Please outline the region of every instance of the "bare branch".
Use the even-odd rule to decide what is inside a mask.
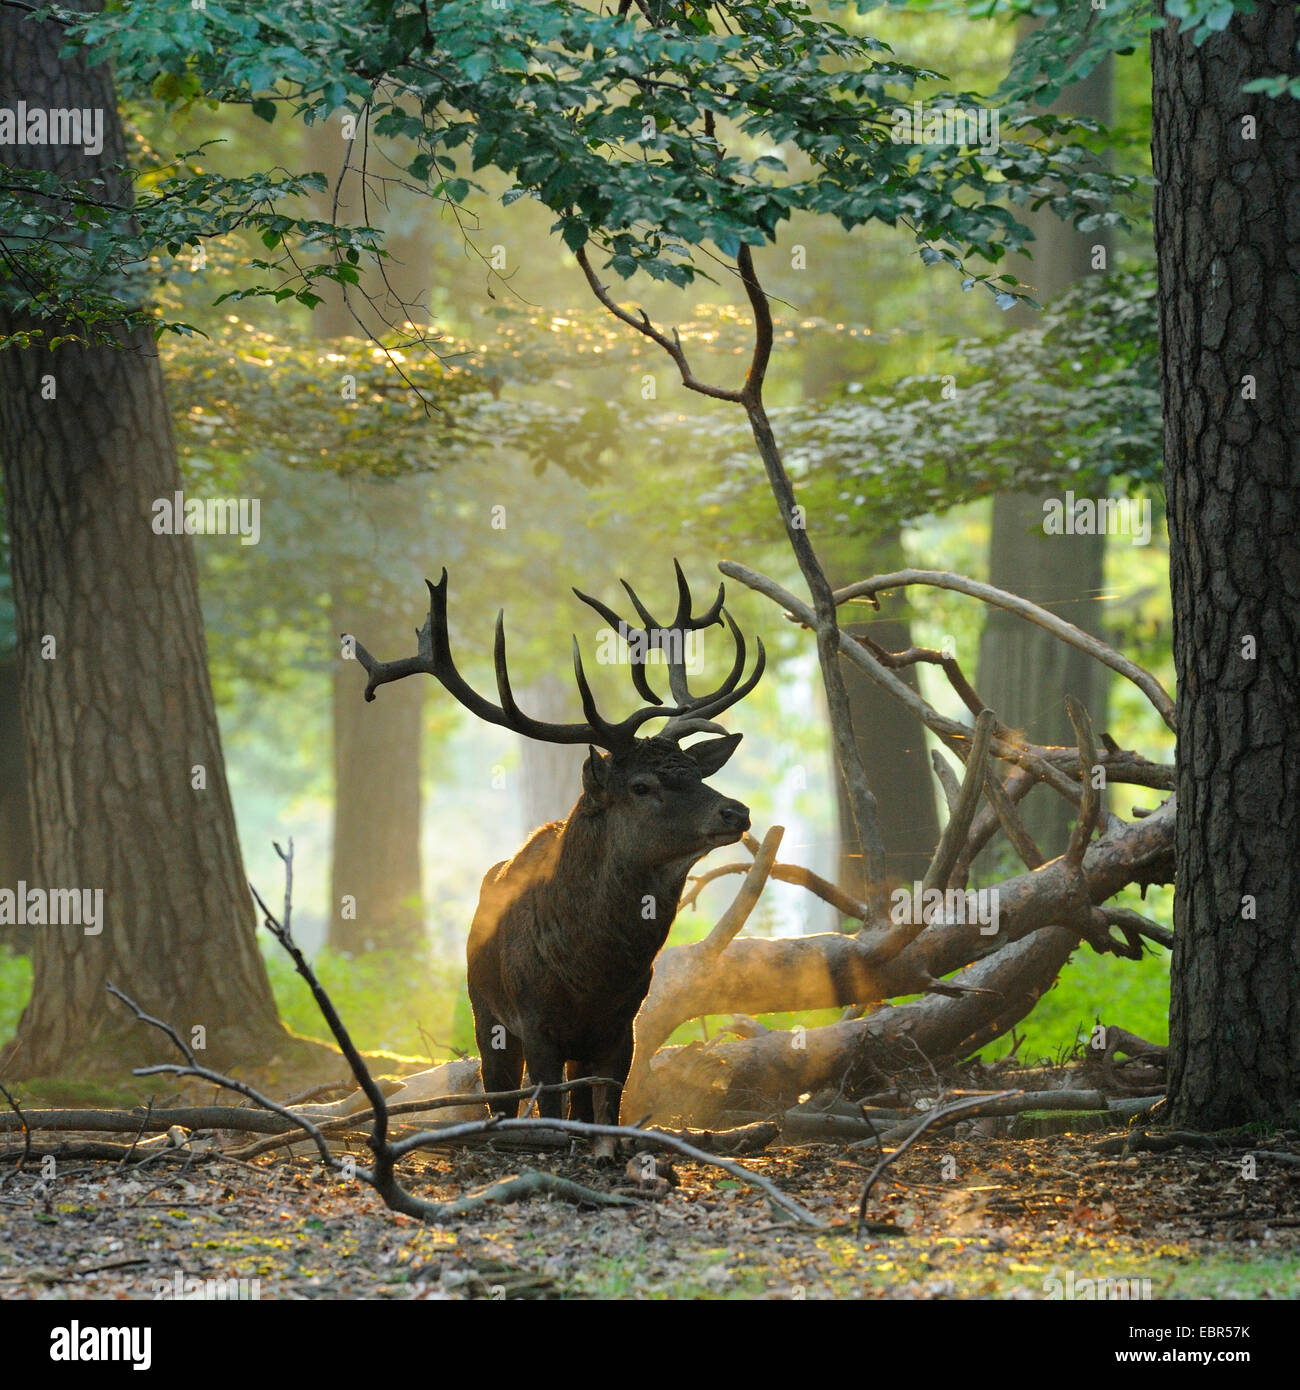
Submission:
[[[1144,693],[1170,729],[1176,731],[1175,703],[1154,676],[1104,642],[1038,605],[1001,589],[950,572],[909,569],[867,579],[837,590],[835,596],[837,604],[859,597],[874,597],[880,591],[916,585],[925,585],[963,593],[1010,612],[1041,627],[1130,680]]]
[[[670,338],[655,327],[643,310],[636,316],[620,306],[610,295],[607,288],[600,280],[591,264],[585,246],[576,253],[577,261],[584,274],[593,293],[602,306],[615,317],[661,347],[677,365],[683,385],[688,389],[711,398],[741,403],[744,398],[742,391],[713,385],[702,381],[694,375],[678,337]]]
[[[773,344],[774,330],[770,304],[756,274],[751,246],[742,243],[737,256],[737,266],[755,318],[755,342],[743,394],[748,401],[760,402]]]
[[[922,883],[923,890],[946,888],[954,865],[964,844],[984,788],[986,768],[995,717],[992,711],[986,708],[978,716],[965,773],[955,807],[944,830]],[[925,924],[913,923],[911,927],[914,937]]]
[[[6,1087],[0,1082],[0,1092],[12,1109],[23,1131],[24,1139],[24,1146],[14,1171],[20,1174],[31,1155],[31,1129],[15,1099]]]
[[[804,888],[836,909],[841,915],[865,922],[871,915],[870,908],[840,888],[804,866],[779,862],[773,864],[770,875],[772,879]],[[700,893],[707,884],[727,875],[748,873],[753,865],[742,862],[734,862],[715,867],[692,878],[690,887],[681,900],[681,907],[694,906]]]
[[[1066,853],[1067,860],[1076,866],[1081,865],[1084,853],[1096,828],[1100,813],[1101,803],[1100,793],[1094,783],[1094,775],[1097,753],[1090,717],[1082,705],[1071,696],[1066,696],[1067,713],[1078,740],[1081,770],[1082,800],[1079,816],[1073,829]]]
[[[743,927],[759,898],[774,864],[776,855],[785,832],[783,826],[774,826],[769,829],[751,866],[733,901],[717,922],[703,944],[704,951],[715,956],[723,951]]]
[[[1045,863],[1046,859],[1031,836],[1013,801],[992,768],[986,768],[985,790],[990,804],[1001,827],[1027,869],[1032,871]]]
[[[993,1099],[998,1099],[1014,1096],[1016,1091],[1005,1091],[994,1097],[978,1097],[973,1100],[966,1100],[947,1107],[936,1106],[917,1125],[914,1131],[906,1137],[897,1149],[882,1158],[872,1171],[863,1187],[858,1206],[858,1230],[865,1222],[867,1204],[872,1187],[888,1166],[895,1161],[928,1129],[939,1123],[958,1117],[975,1106]],[[883,1142],[887,1135],[881,1137]]]

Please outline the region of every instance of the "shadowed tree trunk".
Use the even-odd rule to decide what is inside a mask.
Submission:
[[[1300,1090],[1300,774],[1300,562],[1296,538],[1300,523],[1300,294],[1295,272],[1300,260],[1300,103],[1240,92],[1250,78],[1297,71],[1295,7],[1265,4],[1197,47],[1168,23],[1153,41],[1155,225],[1159,275],[1164,433],[1178,701],[1175,939],[1172,969],[1170,1091],[1173,1122],[1201,1129],[1293,1119]]]
[[[18,882],[34,882],[29,795],[20,705],[20,686],[18,664],[14,653],[0,657],[0,888],[16,889]],[[0,944],[22,953],[30,952],[36,931],[32,926],[0,925]]]
[[[0,436],[16,605],[23,718],[34,816],[36,881],[41,888],[103,890],[102,931],[42,925],[36,937],[33,995],[5,1058],[7,1074],[121,1070],[135,1057],[170,1054],[170,1046],[145,1030],[103,989],[107,978],[190,1036],[204,1028],[207,1058],[223,1062],[266,1058],[288,1039],[280,1028],[255,936],[255,921],[238,845],[210,687],[192,540],[152,532],[151,503],[180,489],[169,414],[152,334],[146,329],[123,334],[120,347],[66,345],[0,353]],[[0,8],[0,105],[103,109],[104,154],[91,159],[77,146],[6,147],[6,162],[106,180],[108,198],[128,201],[131,187],[110,168],[126,156],[109,70],[59,58],[61,28]],[[3,329],[59,326],[0,315]],[[207,786],[195,789],[200,767]]]
[[[1073,738],[1063,701],[1071,693],[1087,707],[1098,729],[1105,728],[1107,677],[1103,668],[1042,630],[1000,610],[987,611],[980,644],[978,690],[1004,721],[1038,743],[1071,743]],[[1105,537],[1081,535],[1047,535],[1042,531],[1044,494],[1005,493],[994,497],[990,541],[989,582],[1054,610],[1087,632],[1102,635]],[[1035,297],[1044,305],[1085,275],[1105,273],[1093,267],[1093,248],[1101,245],[1109,259],[1111,238],[1103,228],[1082,234],[1046,209],[1034,212],[1019,208],[1016,216],[1035,232],[1032,260],[1014,268],[1018,276],[1035,287]],[[1040,788],[1020,808],[1027,828],[1049,858],[1065,848],[1071,816],[1064,800]],[[1111,120],[1112,66],[1108,60],[1067,89],[1051,111]],[[1023,311],[1027,321],[1038,311]],[[990,867],[987,855],[980,867]]]

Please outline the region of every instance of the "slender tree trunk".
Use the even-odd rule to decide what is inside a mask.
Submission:
[[[744,402],[751,429],[790,542],[811,595],[818,625],[816,635],[819,664],[827,697],[835,758],[852,811],[852,822],[860,845],[864,880],[872,886],[869,896],[879,902],[884,901],[886,876],[885,853],[880,828],[878,802],[871,789],[854,738],[852,716],[838,646],[838,623],[832,589],[809,537],[806,517],[796,498],[761,397],[761,382],[747,384],[748,398]],[[752,276],[752,260],[746,247],[741,247],[741,271]]]
[[[923,725],[852,663],[840,661],[857,748],[877,801],[887,881],[909,882],[922,877],[939,836],[933,777],[929,766]],[[830,583],[837,588],[871,575],[905,567],[897,528],[880,537],[825,538],[819,547]],[[828,335],[815,335],[803,353],[802,383],[805,401],[817,400],[847,379],[852,367],[844,361],[842,342]],[[881,611],[859,622],[848,621],[849,612],[866,613],[865,607],[845,611],[841,627],[855,635],[866,634],[892,652],[913,646],[906,593],[881,597]],[[857,898],[865,896],[867,884],[851,803],[842,775],[834,774],[839,830],[838,883]],[[849,288],[838,274],[826,273],[814,290],[809,312],[831,316],[871,316],[875,290],[865,278]],[[912,688],[918,688],[915,667],[898,673]],[[853,301],[844,303],[846,289]]]
[[[1072,694],[1087,707],[1098,729],[1105,727],[1108,678],[1104,668],[1035,627],[999,610],[987,611],[979,650],[979,692],[1003,720],[1038,743],[1070,743],[1074,739],[1064,706],[1065,695]],[[1058,611],[1087,632],[1102,636],[1105,536],[1047,535],[1042,531],[1044,493],[1005,493],[993,498],[988,582]],[[1034,286],[1039,302],[1047,303],[1084,276],[1105,273],[1093,263],[1097,246],[1110,260],[1110,238],[1104,228],[1081,234],[1046,208],[1036,213],[1020,208],[1016,215],[1034,231],[1033,258],[1015,272]],[[1072,816],[1066,803],[1049,791],[1037,789],[1020,809],[1028,829],[1049,858],[1064,849]],[[1113,76],[1107,60],[1081,81],[1070,86],[1050,110],[1108,121],[1111,117]]]
[[[1241,93],[1242,84],[1258,76],[1297,72],[1295,6],[1261,5],[1197,48],[1170,19],[1153,40],[1153,131],[1165,450],[1178,704],[1175,942],[1172,966],[1170,1096],[1174,1123],[1208,1130],[1255,1121],[1294,1122],[1300,1087],[1300,743],[1300,412],[1300,203],[1300,103]]]
[[[214,1062],[264,1060],[284,1040],[261,959],[226,781],[208,672],[192,540],[152,532],[152,503],[181,488],[162,374],[150,331],[123,333],[119,347],[65,345],[0,354],[0,436],[17,614],[22,703],[34,814],[36,882],[40,888],[103,891],[102,931],[42,925],[35,945],[33,994],[5,1060],[10,1075],[124,1068],[135,1057],[171,1053],[168,1045],[136,1022],[103,989],[110,978],[146,1009],[203,1043]],[[103,109],[105,140],[101,158],[89,158],[76,146],[5,147],[5,160],[74,177],[104,176],[112,199],[129,200],[130,188],[110,168],[125,155],[110,73],[79,58],[61,60],[61,28],[0,8],[0,104]],[[20,325],[8,314],[0,324],[11,332]]]
[[[379,707],[364,702],[364,680],[353,662],[338,662],[333,675],[334,812],[328,945],[351,954],[381,947],[409,952],[423,940],[420,847],[421,821],[420,776],[424,689],[422,681],[401,682]],[[335,573],[332,583],[335,632],[354,632],[377,650],[403,650],[411,640],[407,615],[413,595],[396,593],[379,551],[372,574]],[[381,334],[404,317],[405,305],[396,302],[374,275],[366,275],[363,286],[379,302],[372,308],[358,286],[350,298],[362,322],[358,324],[335,286],[324,286],[312,320],[317,337],[362,339],[366,332]],[[389,281],[402,300],[413,301],[422,293],[430,258],[428,242],[418,234],[390,239]],[[319,207],[321,217],[331,216],[334,189],[347,147],[333,121],[305,128],[304,149],[308,165],[328,175],[330,194]],[[387,513],[394,525],[409,526],[415,518],[408,505],[394,506],[393,490],[405,485],[355,479],[353,524],[373,525],[366,512]],[[363,220],[357,179],[349,177],[340,191],[340,219]]]
[[[909,884],[923,876],[939,837],[934,778],[929,764],[924,727],[912,714],[880,688],[861,669],[842,659],[841,663],[851,714],[855,741],[878,803],[887,882]],[[870,575],[905,567],[897,532],[873,542],[869,556],[858,547],[860,558],[856,564],[847,563],[846,546],[823,545],[832,584],[838,587]],[[903,651],[913,646],[906,596],[901,593],[881,597],[881,612],[862,622],[841,622],[842,629],[854,635],[865,634],[890,651]],[[857,898],[865,897],[867,886],[842,776],[836,775],[835,782],[841,832],[838,884]],[[915,667],[897,673],[908,684],[918,689]]]

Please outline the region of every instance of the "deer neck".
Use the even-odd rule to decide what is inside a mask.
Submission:
[[[674,917],[693,858],[676,860],[659,866],[636,862],[634,855],[620,856],[603,828],[601,812],[585,804],[585,798],[579,801],[565,824],[559,844],[553,886],[571,902],[582,902],[591,918],[618,924],[624,934],[652,955],[662,946]]]

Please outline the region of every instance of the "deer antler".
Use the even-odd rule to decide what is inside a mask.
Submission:
[[[590,743],[612,752],[629,747],[641,725],[656,717],[670,720],[659,736],[679,740],[690,732],[726,732],[709,719],[739,701],[755,687],[765,668],[765,650],[759,638],[755,667],[749,678],[740,684],[746,660],[746,642],[724,606],[725,588],[720,584],[717,597],[706,613],[692,617],[690,591],[679,564],[674,560],[679,590],[678,612],[670,629],[660,628],[628,584],[623,584],[644,623],[647,650],[664,649],[669,658],[669,680],[676,706],[667,707],[646,682],[643,663],[634,656],[631,668],[633,683],[649,704],[615,724],[601,716],[584,670],[576,636],[573,640],[574,673],[585,718],[583,723],[554,724],[533,719],[520,711],[510,686],[505,648],[504,613],[498,612],[494,638],[494,664],[499,702],[497,706],[476,692],[460,674],[451,656],[447,616],[448,575],[445,567],[437,584],[425,580],[431,597],[429,615],[417,634],[417,655],[386,662],[376,660],[360,642],[353,639],[356,657],[368,675],[364,698],[372,702],[379,686],[420,672],[434,676],[455,699],[479,718],[539,741],[562,744]],[[738,651],[731,671],[719,687],[706,695],[692,697],[686,683],[684,653],[676,658],[672,649],[684,646],[680,638],[665,648],[664,636],[717,624],[724,618],[730,629]],[[575,590],[575,594],[609,621],[626,638],[631,629],[608,606]]]
[[[692,616],[693,598],[679,562],[673,559],[678,589],[678,609],[671,623],[664,625],[655,619],[626,580],[620,580],[644,626],[636,630],[603,602],[574,588],[575,595],[611,624],[625,641],[638,632],[644,640],[639,654],[634,648],[631,658],[631,676],[639,694],[657,707],[663,702],[649,684],[645,669],[645,657],[652,650],[662,650],[667,658],[669,686],[678,709],[659,711],[672,716],[658,736],[678,741],[692,732],[726,733],[709,719],[739,701],[755,687],[765,667],[766,654],[760,638],[757,643],[758,653],[755,669],[748,681],[738,686],[746,661],[746,644],[739,629],[725,607],[725,584],[720,582],[716,598],[705,613]],[[722,624],[725,619],[737,648],[731,672],[718,688],[706,695],[692,696],[687,680],[684,633]]]

